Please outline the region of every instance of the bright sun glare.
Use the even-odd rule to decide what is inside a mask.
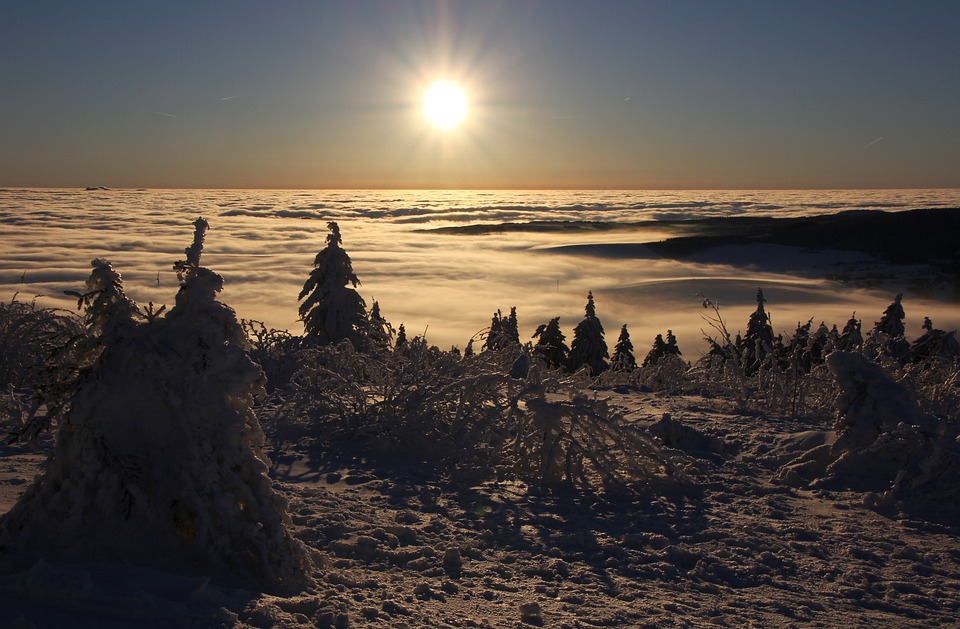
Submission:
[[[455,84],[443,81],[435,83],[428,88],[423,97],[423,114],[435,126],[446,129],[454,127],[463,120],[466,114],[466,96],[464,90]]]

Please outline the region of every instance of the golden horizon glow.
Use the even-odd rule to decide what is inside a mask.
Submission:
[[[432,84],[425,92],[423,98],[423,114],[430,123],[442,129],[450,129],[456,126],[465,118],[467,111],[467,101],[465,91],[456,84],[446,81],[439,81]]]

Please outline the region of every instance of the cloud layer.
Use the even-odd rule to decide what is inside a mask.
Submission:
[[[960,191],[740,192],[339,191],[135,190],[100,191],[2,190],[0,194],[0,295],[28,299],[41,294],[40,305],[76,307],[62,291],[81,289],[94,257],[108,258],[123,275],[128,293],[140,303],[172,304],[178,286],[172,266],[192,240],[192,221],[201,214],[210,221],[203,262],[226,278],[222,299],[242,316],[299,333],[296,297],[327,234],[326,221],[337,220],[368,305],[378,299],[386,318],[442,347],[464,346],[470,337],[488,325],[493,311],[517,305],[523,337],[528,338],[537,326],[558,315],[568,337],[583,314],[587,291],[593,290],[611,347],[622,324],[628,324],[638,353],[645,352],[654,335],[673,328],[686,355],[694,358],[702,347],[701,294],[719,302],[733,332],[744,327],[758,287],[763,286],[776,330],[791,332],[798,322],[844,323],[855,309],[868,328],[900,288],[894,278],[879,290],[846,289],[822,279],[823,264],[838,261],[794,249],[772,247],[764,251],[722,250],[685,262],[623,255],[623,248],[663,237],[654,227],[545,233],[530,232],[453,235],[418,230],[447,226],[551,220],[632,223],[662,219],[739,215],[799,216],[850,209],[960,206]],[[960,317],[943,303],[907,294],[908,333],[918,334],[924,315],[946,330],[960,325]]]

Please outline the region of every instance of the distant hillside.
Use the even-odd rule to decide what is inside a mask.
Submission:
[[[812,249],[830,249],[860,252],[877,256],[891,263],[955,263],[960,249],[960,208],[926,209],[899,212],[867,211],[852,211],[829,215],[795,218],[734,217],[710,219],[671,226],[689,234],[646,245],[653,251],[665,257],[681,257],[722,245],[752,243],[788,245]]]
[[[758,243],[794,246],[811,249],[829,249],[859,252],[876,256],[890,263],[932,263],[955,265],[960,257],[960,208],[939,208],[889,212],[878,210],[857,210],[818,216],[793,218],[751,217],[722,217],[683,221],[646,221],[630,223],[616,223],[585,221],[535,221],[524,223],[480,224],[419,230],[434,233],[473,235],[515,232],[551,232],[624,231],[655,227],[659,230],[668,229],[679,235],[659,242],[643,243],[645,250],[667,258],[679,258],[724,245]],[[622,249],[636,248],[641,243],[616,245]]]

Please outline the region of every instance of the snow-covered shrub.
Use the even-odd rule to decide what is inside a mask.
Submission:
[[[263,370],[266,380],[265,386],[268,393],[284,389],[299,366],[297,355],[302,346],[302,339],[285,330],[269,329],[260,321],[241,319],[240,323],[245,333],[249,355]]]
[[[637,384],[648,387],[655,391],[672,394],[679,394],[689,388],[688,375],[691,366],[677,354],[665,354],[656,361],[639,368],[636,377]]]
[[[701,330],[710,347],[710,351],[697,361],[695,369],[691,371],[690,375],[700,390],[722,395],[731,399],[741,408],[745,407],[749,394],[746,374],[743,364],[743,355],[740,346],[739,337],[735,340],[732,336],[721,313],[719,304],[708,298],[701,295],[703,312],[700,316],[712,331]]]
[[[51,355],[71,338],[81,333],[82,326],[78,319],[65,311],[37,306],[36,301],[20,302],[15,296],[9,303],[0,303],[0,388],[31,388],[43,377],[44,365]]]
[[[284,591],[300,590],[308,581],[308,560],[301,545],[289,535],[284,501],[272,488],[261,447],[264,437],[251,406],[254,394],[262,388],[263,374],[245,353],[243,331],[232,309],[215,299],[223,284],[221,276],[198,265],[207,222],[198,218],[193,245],[187,249],[187,260],[175,266],[183,279],[175,304],[166,317],[140,322],[135,305],[123,293],[118,274],[104,261],[96,259],[87,292],[87,326],[101,347],[93,363],[82,367],[65,416],[58,428],[54,450],[40,476],[0,522],[0,561],[24,566],[36,561],[129,563],[173,572],[211,576],[225,583]]]
[[[823,325],[818,328],[812,341],[808,325],[798,325],[797,332],[786,345],[762,324],[765,314],[762,292],[758,292],[758,307],[750,319],[756,331],[752,346],[738,336],[734,339],[728,329],[717,304],[707,298],[703,298],[703,307],[710,312],[702,316],[714,333],[703,332],[712,349],[686,374],[690,389],[731,399],[739,409],[764,414],[773,413],[792,416],[823,416],[831,414],[836,388],[834,380],[821,364],[823,356],[834,347],[831,341],[833,334]]]
[[[844,352],[835,352],[827,358],[827,365],[837,381],[840,391],[836,404],[838,419],[835,427],[841,440],[841,447],[854,448],[863,446],[873,441],[882,433],[888,432],[901,423],[913,425],[920,423],[920,414],[909,391],[898,383],[877,364],[858,353]]]
[[[8,303],[0,304],[0,420],[4,431],[10,433],[12,440],[29,438],[48,428],[53,419],[49,411],[57,405],[65,374],[75,371],[74,357],[66,346],[83,334],[83,326],[79,319],[70,313],[56,309],[38,307],[35,300],[28,303],[19,301],[15,297]]]
[[[586,489],[629,490],[642,491],[656,485],[678,483],[683,476],[671,459],[649,435],[623,423],[622,418],[604,402],[575,393],[566,399],[548,395],[544,383],[533,380],[511,400],[505,431],[499,433],[507,438],[499,445],[509,467],[523,478],[549,485],[563,483]]]
[[[322,428],[323,432],[345,438],[366,440],[371,446],[416,452],[432,444],[454,449],[464,436],[461,432],[483,424],[492,402],[498,396],[491,394],[497,384],[509,380],[503,358],[498,352],[486,352],[465,358],[430,347],[422,337],[417,337],[403,344],[402,349],[382,356],[358,352],[348,343],[306,350],[299,359],[302,366],[292,379],[288,399],[289,412],[283,421],[287,426],[306,419],[309,429]]]
[[[549,484],[564,482],[587,488],[637,487],[667,479],[671,474],[670,465],[650,438],[623,424],[617,415],[600,402],[587,399],[580,393],[592,380],[551,368],[534,355],[512,350],[491,350],[465,357],[432,348],[420,337],[409,342],[403,351],[379,357],[357,352],[348,343],[309,350],[303,354],[303,367],[292,380],[287,414],[279,423],[283,427],[329,438],[359,439],[373,450],[407,454],[471,477],[508,477]],[[515,369],[519,357],[526,357],[524,370]]]
[[[914,363],[929,361],[943,362],[960,359],[960,343],[956,338],[957,329],[949,332],[934,328],[932,322],[929,317],[925,317],[923,327],[924,333],[916,339],[910,348],[909,362]]]
[[[124,295],[121,277],[107,260],[95,259],[91,262],[92,270],[86,282],[86,292],[65,291],[78,299],[78,308],[85,308],[82,322],[72,318],[62,318],[60,333],[47,336],[47,353],[36,371],[32,375],[33,403],[13,436],[14,440],[29,439],[51,428],[68,413],[82,373],[97,361],[106,343],[121,338],[142,316],[136,304]],[[51,319],[49,314],[42,319]]]
[[[929,358],[921,362],[908,364],[895,373],[897,381],[909,390],[921,411],[953,425],[960,425],[960,359]]]
[[[885,509],[893,508],[934,517],[954,517],[960,504],[960,426],[953,420],[935,416],[929,412],[930,400],[920,402],[911,387],[924,372],[919,365],[909,365],[900,373],[874,362],[861,353],[836,351],[827,356],[826,365],[835,380],[839,393],[836,397],[836,440],[815,446],[783,464],[776,477],[779,482],[793,486],[808,486],[864,491],[864,503],[870,506]],[[945,372],[931,371],[931,379],[944,379],[955,397],[958,370],[955,364]],[[938,390],[934,397],[943,396],[943,390]]]

